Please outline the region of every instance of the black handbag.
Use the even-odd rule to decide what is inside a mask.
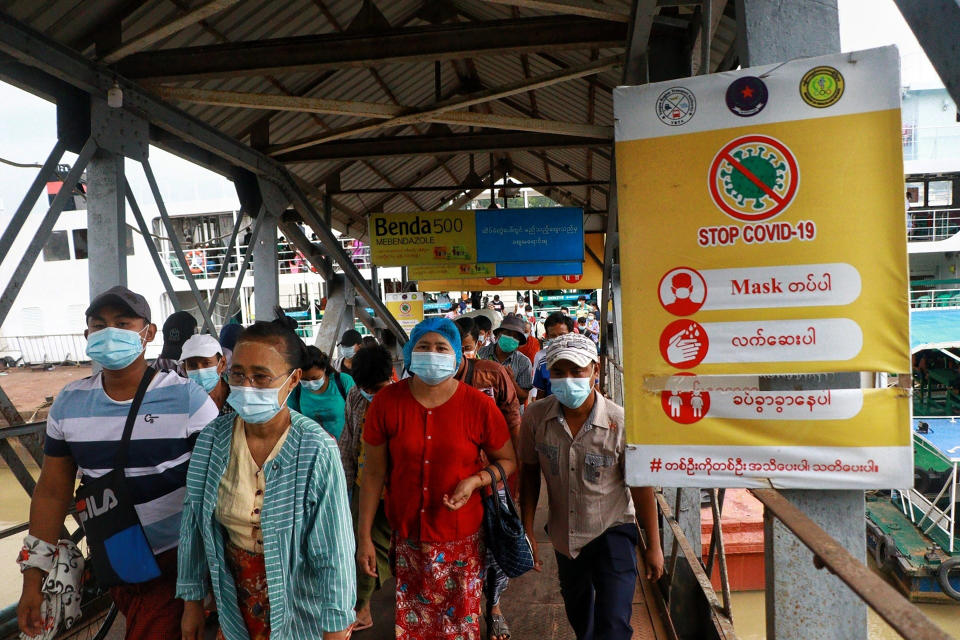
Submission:
[[[134,424],[147,389],[156,372],[154,368],[147,368],[131,404],[113,469],[103,476],[83,483],[76,491],[76,509],[85,533],[90,551],[92,568],[99,585],[105,587],[146,582],[160,576],[160,570],[136,511],[134,502],[128,488],[124,471]]]
[[[500,569],[510,578],[518,577],[534,568],[534,560],[531,546],[527,538],[516,506],[508,487],[505,491],[505,497],[501,496],[496,486],[497,480],[490,471],[485,469],[492,479],[491,494],[483,497],[484,514],[483,524],[486,543]],[[506,476],[500,464],[496,462],[491,462],[499,471],[501,477],[506,485]]]

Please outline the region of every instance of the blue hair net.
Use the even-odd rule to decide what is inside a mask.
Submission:
[[[447,318],[435,317],[430,317],[417,324],[411,332],[409,341],[404,346],[403,352],[405,368],[409,369],[411,361],[411,355],[414,347],[418,340],[428,333],[436,333],[441,335],[449,342],[455,353],[456,363],[458,368],[462,359],[461,341],[459,329],[455,323]]]

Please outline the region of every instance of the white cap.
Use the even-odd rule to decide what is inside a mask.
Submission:
[[[194,334],[183,344],[180,362],[192,357],[212,357],[218,354],[222,354],[223,350],[220,345],[217,339],[207,334]]]
[[[564,334],[554,339],[546,349],[545,356],[548,368],[553,366],[558,360],[567,360],[582,368],[591,362],[599,362],[599,357],[596,345],[592,340],[581,334]]]

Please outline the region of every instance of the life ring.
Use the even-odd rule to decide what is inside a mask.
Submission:
[[[942,563],[939,568],[937,575],[938,580],[944,593],[955,600],[960,601],[960,591],[952,586],[949,579],[950,572],[955,569],[960,569],[960,557],[952,557]]]
[[[929,471],[915,466],[914,471],[914,489],[920,493],[926,493],[930,486],[931,479]]]
[[[193,274],[201,274],[205,272],[206,264],[205,253],[201,250],[195,250],[191,251],[188,251],[185,255],[189,270]]]

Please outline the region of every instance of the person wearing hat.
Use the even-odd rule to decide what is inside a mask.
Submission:
[[[545,348],[553,395],[530,405],[522,421],[519,447],[522,519],[533,550],[537,571],[541,568],[534,528],[534,519],[543,475],[549,494],[548,532],[556,554],[561,590],[567,617],[578,639],[628,640],[633,636],[630,621],[637,576],[636,549],[638,542],[637,518],[648,536],[644,556],[648,579],[655,581],[662,575],[664,562],[659,538],[657,509],[652,487],[628,488],[625,475],[626,442],[623,409],[599,393],[594,386],[599,370],[597,349],[591,339],[579,334],[567,334],[556,338]]]
[[[404,348],[404,361],[412,376],[378,390],[367,411],[362,436],[365,458],[360,487],[357,561],[360,571],[376,576],[377,558],[371,531],[384,486],[386,516],[392,530],[396,587],[395,625],[397,638],[428,638],[435,640],[479,637],[479,614],[484,569],[481,489],[508,476],[515,468],[515,455],[505,420],[492,400],[486,394],[453,378],[462,360],[460,333],[453,322],[444,318],[429,318],[415,326]],[[503,468],[482,467],[481,453]]]
[[[352,366],[352,359],[358,349],[361,348],[362,340],[361,334],[356,329],[349,329],[343,333],[340,341],[338,345],[339,355],[334,364],[334,369],[340,372],[350,374]]]
[[[163,324],[162,333],[164,342],[160,355],[154,362],[152,366],[159,371],[165,370],[176,372],[185,378],[185,373],[180,363],[181,358],[182,346],[195,331],[197,326],[197,322],[193,315],[186,311],[179,311],[170,315]]]
[[[244,327],[240,324],[235,322],[230,322],[221,328],[219,336],[219,343],[222,351],[221,352],[226,361],[226,369],[229,370],[232,360],[232,352],[239,336],[242,332]]]
[[[533,399],[545,398],[551,395],[549,373],[545,358],[547,346],[558,337],[574,332],[575,323],[572,318],[558,311],[550,314],[545,320],[545,337],[541,349],[534,358],[533,363],[534,374],[533,379],[533,387],[530,394]]]
[[[504,318],[500,326],[493,331],[496,341],[489,345],[480,349],[477,354],[477,358],[495,361],[510,370],[514,378],[518,398],[521,403],[525,403],[533,383],[533,372],[531,360],[518,350],[520,346],[525,344],[527,340],[524,320],[513,313]]]
[[[227,366],[220,343],[213,337],[207,334],[194,334],[183,344],[180,363],[188,378],[203,387],[217,406],[221,416],[234,411],[226,401],[230,393],[229,386],[224,380],[224,376]]]
[[[55,398],[47,419],[43,466],[31,500],[29,534],[24,543],[23,590],[18,607],[19,630],[31,637],[42,632],[41,612],[43,571],[29,564],[30,557],[57,544],[68,508],[72,503],[78,470],[83,484],[106,475],[119,447],[131,402],[148,368],[144,355],[146,344],[153,340],[158,329],[151,321],[151,311],[144,297],[118,285],[93,299],[86,311],[86,354],[102,369],[94,375],[68,384]],[[125,467],[130,495],[162,575],[147,582],[113,587],[109,591],[125,619],[126,639],[154,637],[179,638],[183,602],[175,598],[178,538],[187,472],[195,437],[219,413],[204,389],[171,371],[160,370],[150,382],[137,415]]]

